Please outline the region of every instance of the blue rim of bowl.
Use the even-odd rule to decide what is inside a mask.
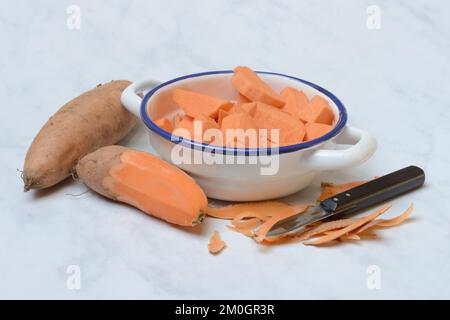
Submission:
[[[345,107],[341,101],[333,94],[320,86],[305,80],[295,77],[279,73],[263,71],[255,71],[259,74],[273,75],[283,77],[303,83],[313,88],[322,93],[332,100],[337,107],[339,112],[339,117],[338,121],[332,130],[326,134],[318,138],[297,144],[279,147],[280,148],[234,148],[210,145],[173,135],[157,126],[147,113],[147,104],[150,98],[160,89],[170,84],[190,78],[221,74],[228,74],[233,73],[233,70],[221,70],[219,71],[213,71],[191,74],[183,76],[170,80],[158,85],[150,90],[144,97],[141,103],[140,113],[145,125],[152,131],[167,140],[176,144],[180,144],[186,147],[193,149],[222,154],[233,155],[257,155],[262,154],[266,155],[287,153],[309,148],[319,144],[332,138],[339,134],[345,126],[347,121],[347,112]]]

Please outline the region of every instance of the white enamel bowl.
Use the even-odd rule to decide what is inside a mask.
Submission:
[[[233,201],[252,201],[276,198],[288,195],[298,191],[309,185],[315,177],[325,170],[337,170],[358,165],[369,159],[376,150],[377,143],[373,136],[363,130],[347,126],[347,111],[338,98],[328,91],[312,83],[293,77],[281,74],[266,72],[257,72],[271,87],[278,91],[288,86],[302,90],[309,98],[318,95],[328,100],[335,114],[334,129],[322,137],[311,141],[279,148],[278,153],[274,150],[268,155],[261,149],[237,149],[211,146],[174,136],[158,127],[152,120],[173,114],[177,108],[171,97],[172,89],[183,88],[231,100],[237,97],[230,81],[232,70],[192,74],[161,83],[151,80],[133,83],[122,93],[122,104],[141,119],[147,127],[151,144],[163,159],[176,165],[191,175],[199,184],[210,198]],[[172,156],[173,147],[178,147],[177,152],[192,152],[195,159],[206,159],[205,153],[216,155],[226,153],[224,160],[225,164],[213,163],[181,163]],[[148,91],[142,99],[137,93]],[[237,164],[238,158],[246,163]],[[272,170],[267,169],[270,162]],[[274,169],[278,162],[278,171]]]

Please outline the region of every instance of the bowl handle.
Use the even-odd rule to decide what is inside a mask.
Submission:
[[[335,139],[335,149],[320,149],[313,151],[308,155],[302,158],[301,163],[302,168],[306,167],[312,170],[333,170],[342,169],[355,166],[361,164],[370,158],[374,153],[377,147],[376,139],[369,133],[356,128],[347,126],[341,134]]]
[[[142,90],[147,90],[151,89],[161,83],[155,80],[146,80],[142,81],[135,82],[128,86],[122,93],[121,97],[121,101],[125,108],[134,114],[138,117],[140,117],[140,108],[142,99],[137,93],[144,91]]]

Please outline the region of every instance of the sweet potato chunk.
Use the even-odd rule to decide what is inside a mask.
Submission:
[[[306,123],[305,126],[306,132],[304,140],[309,141],[320,137],[331,131],[333,127],[329,125],[318,123]]]
[[[238,92],[237,95],[236,100],[236,104],[239,105],[251,102],[251,100],[246,97]]]
[[[229,101],[213,97],[195,92],[187,90],[181,89],[175,89],[173,92],[173,98],[176,104],[188,115],[194,118],[200,115],[204,115],[212,118],[216,118],[220,109],[229,110],[233,104]]]
[[[173,132],[174,135],[183,137],[183,138],[191,140],[194,140],[194,120],[191,116],[186,115],[181,118]]]
[[[155,121],[155,124],[159,125],[157,126],[168,132],[172,132],[173,130],[174,129],[172,124],[171,121],[164,117],[164,118],[159,119]]]
[[[281,91],[281,96],[284,98],[285,104],[282,109],[285,112],[289,114],[297,119],[300,119],[300,114],[306,107],[308,103],[308,98],[303,92],[291,87],[287,87]]]
[[[270,133],[270,129],[279,129],[279,143],[281,146],[295,144],[302,142],[305,135],[305,127],[303,123],[277,108],[271,106],[260,102],[258,102],[253,114],[253,119],[258,129],[267,129],[269,140],[274,143],[276,142]]]
[[[328,102],[323,98],[319,96],[314,96],[311,100],[309,104],[308,104],[300,111],[299,115],[301,120],[305,122],[321,123],[323,124],[332,125],[334,118],[334,114],[330,107]]]
[[[231,80],[232,84],[237,91],[251,101],[257,101],[261,102],[277,107],[281,107],[285,104],[283,98],[277,93],[266,83],[252,70],[247,67],[239,66],[234,69],[234,74]]]

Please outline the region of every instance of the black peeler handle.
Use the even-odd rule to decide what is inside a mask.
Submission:
[[[387,200],[417,188],[423,185],[425,180],[425,173],[421,168],[414,166],[409,166],[368,182],[329,198],[321,202],[320,206],[327,211],[334,212],[333,219],[346,215],[350,215],[356,212],[381,203]]]

